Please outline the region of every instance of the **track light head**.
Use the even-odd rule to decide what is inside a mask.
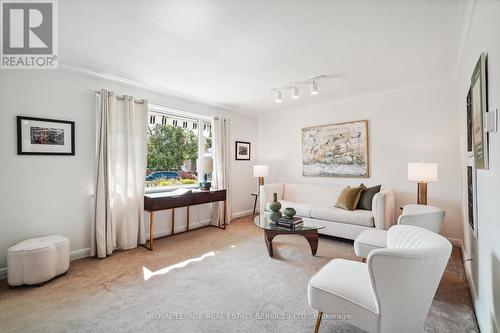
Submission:
[[[315,80],[314,79],[311,83],[311,95],[317,95],[319,93],[318,88],[318,82]]]
[[[282,101],[282,95],[281,90],[277,89],[276,91],[275,102],[277,103],[281,103]]]
[[[297,85],[294,85],[292,89],[292,99],[299,99],[299,90]]]

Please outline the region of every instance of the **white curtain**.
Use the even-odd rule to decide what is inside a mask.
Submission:
[[[221,117],[215,117],[213,121],[213,130],[214,158],[213,156],[214,164],[212,179],[212,185],[217,189],[227,189],[227,202],[226,223],[229,223],[231,219],[231,206],[229,189],[230,169],[230,149],[229,140],[230,136],[229,131],[229,120]],[[223,223],[224,204],[214,204],[213,219],[213,224],[219,225]]]
[[[130,96],[122,96],[118,98],[114,93],[102,89],[98,98],[97,119],[96,166],[94,214],[91,239],[91,254],[100,258],[110,255],[114,249],[126,249],[135,248],[140,243],[145,243],[144,219],[144,195],[147,149],[147,101],[137,102]]]

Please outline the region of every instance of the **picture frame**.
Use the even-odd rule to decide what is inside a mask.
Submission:
[[[477,238],[478,233],[477,218],[477,188],[476,171],[473,162],[466,165],[467,204],[467,218],[469,226],[472,232],[473,236]]]
[[[75,122],[71,121],[43,118],[39,118],[24,116],[17,116],[17,155],[75,155]]]
[[[488,169],[488,133],[484,130],[487,110],[487,76],[486,72],[487,58],[486,54],[482,53],[479,58],[474,69],[471,79],[471,99],[472,121],[472,138],[474,155],[475,169]]]
[[[471,91],[471,89],[469,89],[466,99],[466,146],[468,154],[473,152],[473,140],[472,135],[473,137],[472,112]]]
[[[369,151],[369,143],[368,120],[353,121],[338,123],[302,128],[302,176],[325,177],[369,178],[370,174]]]
[[[240,141],[236,141],[235,144],[235,160],[250,160],[251,158],[251,144],[250,142]]]

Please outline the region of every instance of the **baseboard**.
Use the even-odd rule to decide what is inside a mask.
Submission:
[[[73,261],[79,259],[90,257],[90,248],[86,248],[84,249],[76,250],[70,252],[70,261]],[[7,277],[7,267],[0,269],[0,280],[8,278]]]
[[[85,249],[77,250],[70,252],[70,261],[73,261],[78,259],[90,257],[91,248],[86,248]]]
[[[461,242],[460,247],[461,253],[464,260],[463,264],[467,283],[468,284],[472,302],[474,311],[479,328],[481,332],[494,332],[492,325],[493,323],[490,318],[486,318],[485,316],[481,317],[482,314],[487,314],[489,311],[483,311],[482,306],[478,300],[478,295],[473,281],[470,260],[469,258],[465,258],[466,253],[463,242]]]
[[[235,213],[233,213],[231,217],[232,217],[232,219],[240,218],[241,217],[248,216],[253,214],[253,210],[244,210],[246,211],[242,211]]]

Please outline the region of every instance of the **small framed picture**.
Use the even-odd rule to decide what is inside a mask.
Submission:
[[[236,141],[235,144],[235,159],[238,160],[250,160],[251,153],[250,151],[251,147],[251,143],[250,142]]]
[[[72,121],[68,121],[49,119],[17,116],[17,133],[18,155],[75,155],[75,123]]]

